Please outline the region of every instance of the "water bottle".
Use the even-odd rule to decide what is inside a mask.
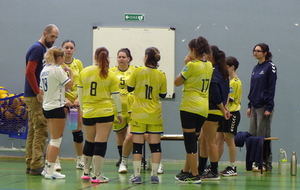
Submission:
[[[284,151],[281,147],[278,159],[278,174],[285,175],[287,174],[287,155],[285,151],[285,149]]]
[[[78,113],[77,108],[72,107],[71,109],[70,107],[69,114],[68,125],[68,129],[72,130],[76,130],[77,129]]]
[[[297,172],[297,163],[296,152],[292,152],[291,163],[291,176],[296,176]]]

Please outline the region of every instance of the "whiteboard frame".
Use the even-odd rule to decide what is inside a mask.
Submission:
[[[105,47],[109,50],[110,63],[110,67],[113,67],[117,65],[117,52],[122,48],[126,48],[130,49],[133,59],[130,65],[138,66],[142,66],[144,65],[143,61],[145,49],[149,47],[155,47],[160,50],[161,58],[159,62],[159,69],[166,73],[167,81],[167,90],[168,92],[166,98],[175,98],[174,87],[173,83],[175,76],[175,28],[170,27],[166,28],[150,28],[128,27],[99,27],[93,26],[93,61],[94,59],[94,54],[95,50],[99,47]]]

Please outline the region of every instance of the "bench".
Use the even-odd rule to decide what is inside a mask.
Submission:
[[[178,140],[176,141],[184,140],[183,134],[165,134],[161,136],[161,140],[169,140],[167,141],[174,140]]]
[[[172,141],[179,141],[184,140],[183,134],[165,134],[161,136],[161,140]],[[261,156],[261,160],[263,160],[264,145],[265,141],[277,140],[280,138],[276,137],[266,137],[262,143],[262,149]],[[263,174],[263,169],[261,169],[261,174]],[[266,170],[267,172],[267,168],[266,166]],[[268,152],[267,153],[268,155]]]
[[[265,141],[277,140],[280,138],[276,137],[268,137],[264,138],[264,141],[262,143],[262,147],[261,160],[265,160],[263,159],[264,145]],[[261,174],[263,174],[263,168],[261,168]],[[266,155],[270,154],[268,152],[267,151]],[[267,166],[266,168],[266,173],[267,171]]]

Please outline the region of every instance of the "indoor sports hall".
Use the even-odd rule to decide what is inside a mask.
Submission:
[[[43,1],[29,0],[23,1],[1,1],[0,12],[0,66],[0,190],[33,189],[37,190],[60,189],[166,189],[182,190],[191,189],[221,190],[280,189],[300,189],[299,166],[297,175],[291,175],[291,161],[292,153],[300,154],[299,134],[300,112],[299,59],[300,45],[300,1],[294,0],[281,1],[277,0],[254,0],[250,1],[232,0],[162,0],[129,0],[125,1],[113,0],[85,0]],[[130,48],[133,59],[131,64],[135,66],[143,66],[145,49],[153,46],[159,48],[161,58],[158,69],[165,72],[167,80],[167,97],[161,100],[164,135],[175,137],[182,135],[180,108],[182,97],[182,86],[175,87],[174,78],[183,70],[185,57],[189,54],[188,44],[193,39],[203,35],[211,45],[215,45],[227,55],[236,57],[239,62],[237,74],[243,85],[243,92],[241,102],[241,120],[237,130],[243,132],[249,131],[250,120],[246,115],[249,101],[248,96],[250,90],[252,71],[257,62],[253,54],[255,45],[259,43],[267,43],[273,56],[272,61],[277,69],[276,94],[274,98],[275,107],[272,114],[271,131],[271,141],[272,159],[272,171],[255,172],[246,170],[247,156],[247,146],[236,147],[236,156],[237,176],[222,177],[217,181],[203,181],[199,184],[182,184],[174,178],[183,169],[186,155],[183,139],[161,141],[163,174],[158,174],[159,184],[150,184],[150,171],[146,167],[141,169],[142,184],[133,184],[128,181],[133,173],[132,154],[128,160],[128,173],[119,175],[116,165],[119,158],[115,132],[111,131],[108,141],[102,172],[111,180],[107,183],[96,184],[80,179],[84,171],[76,169],[76,157],[71,130],[65,127],[60,148],[61,173],[66,175],[65,179],[59,180],[46,179],[42,176],[26,174],[25,153],[28,124],[27,109],[23,99],[26,64],[26,53],[33,44],[41,38],[44,28],[50,24],[55,24],[59,30],[59,34],[53,46],[60,46],[67,38],[76,41],[75,58],[80,59],[84,68],[94,64],[94,53],[96,48],[104,46],[109,50],[110,67],[117,66],[117,51],[122,48]],[[219,161],[218,170],[224,170],[229,164],[229,153],[225,142],[224,152]],[[280,149],[286,150],[286,170],[279,174],[278,167]],[[151,154],[149,147],[145,142],[144,156],[147,161]],[[256,148],[262,148],[262,144]]]

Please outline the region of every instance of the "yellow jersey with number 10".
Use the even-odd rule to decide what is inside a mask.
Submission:
[[[162,124],[163,120],[162,119],[162,109],[159,94],[167,94],[167,82],[165,73],[155,68],[152,68],[144,66],[143,67],[139,67],[135,69],[135,70],[132,74],[127,83],[129,87],[134,87],[134,101],[131,108],[132,112],[131,116],[132,120],[142,123],[147,124]]]

